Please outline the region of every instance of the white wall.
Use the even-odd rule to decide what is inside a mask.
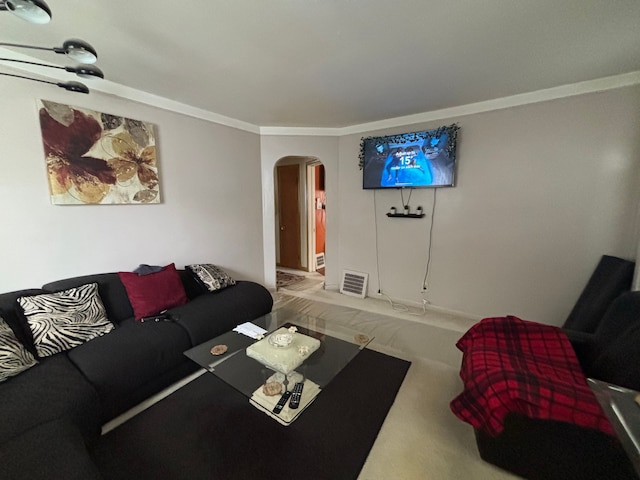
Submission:
[[[316,157],[325,165],[327,192],[327,286],[336,289],[343,268],[370,273],[370,296],[379,288],[394,299],[418,302],[427,258],[429,217],[419,220],[394,220],[384,216],[390,205],[400,206],[399,191],[376,192],[377,209],[374,213],[373,192],[362,190],[358,158],[360,137],[426,129],[457,121],[461,126],[458,155],[459,163],[457,187],[438,190],[428,299],[437,306],[478,316],[511,314],[559,325],[564,320],[602,254],[636,258],[640,148],[640,87],[636,86],[438,121],[347,136],[261,136],[98,93],[85,96],[21,80],[0,78],[0,88],[12,94],[0,97],[3,122],[0,150],[1,291],[38,286],[46,282],[74,275],[133,269],[139,264],[211,262],[220,264],[238,278],[253,279],[275,289],[274,166],[280,158],[291,155]],[[132,206],[51,206],[35,99],[42,98],[155,123],[163,200],[161,205]],[[433,190],[414,190],[410,204],[430,212]]]
[[[332,203],[333,212],[338,215],[339,271],[346,268],[370,273],[369,295],[375,295],[380,281],[382,292],[395,299],[421,303],[421,289],[426,263],[433,190],[413,190],[411,207],[422,206],[429,216],[419,220],[387,218],[385,214],[391,206],[401,207],[400,191],[376,191],[376,212],[373,205],[374,192],[361,190],[362,174],[357,165],[360,137],[428,129],[459,122],[457,187],[438,190],[434,225],[429,300],[436,306],[480,316],[512,314],[547,323],[562,324],[603,253],[635,259],[640,171],[640,87],[636,86],[394,129],[340,137],[338,204]],[[377,273],[376,238],[379,252],[380,277]]]
[[[258,135],[94,92],[89,95],[72,94],[56,87],[0,76],[2,127],[0,151],[0,292],[39,286],[46,282],[77,275],[120,270],[130,271],[141,263],[164,264],[175,262],[178,267],[197,262],[209,262],[219,264],[237,278],[263,282],[262,212],[260,170],[260,139]],[[44,156],[36,103],[37,98],[45,99],[155,123],[162,199],[159,205],[54,206],[50,204]]]

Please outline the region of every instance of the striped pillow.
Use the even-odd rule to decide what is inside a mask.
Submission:
[[[37,354],[41,357],[51,356],[59,352],[69,350],[94,338],[105,334],[113,330],[114,326],[107,318],[106,311],[99,295],[97,283],[91,283],[59,292],[22,297],[18,299],[33,335]]]
[[[31,353],[19,342],[10,326],[0,316],[0,382],[4,381],[10,377],[14,376],[35,365],[37,362]]]

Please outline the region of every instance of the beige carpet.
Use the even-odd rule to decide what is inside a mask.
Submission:
[[[369,348],[412,361],[412,365],[380,432],[358,480],[457,480],[461,479],[480,480],[505,480],[518,478],[483,461],[478,454],[472,428],[455,417],[449,409],[449,401],[461,392],[462,384],[458,374],[460,356],[454,344],[461,335],[459,331],[441,328],[418,321],[413,321],[381,314],[280,293],[276,297],[276,308],[296,309],[302,313],[315,316],[363,331],[376,337]],[[440,321],[449,321],[444,315]]]
[[[414,480],[444,480],[451,479],[504,480],[518,478],[479,459],[472,428],[455,417],[448,408],[449,401],[460,392],[461,384],[457,377],[457,371],[451,367],[420,358],[412,360],[412,365],[380,432],[358,480],[386,480],[391,479]]]

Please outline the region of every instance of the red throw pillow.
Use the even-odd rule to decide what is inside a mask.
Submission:
[[[187,303],[188,299],[178,272],[173,263],[162,268],[160,272],[144,275],[128,272],[119,272],[118,274],[126,290],[137,320],[158,314],[164,310]]]

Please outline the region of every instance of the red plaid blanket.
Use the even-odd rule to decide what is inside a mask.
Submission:
[[[458,418],[493,435],[498,435],[502,430],[505,417],[509,412],[518,412],[531,418],[563,421],[581,426],[600,430],[610,435],[615,435],[613,429],[589,387],[569,340],[560,328],[536,323],[510,316],[485,319],[473,326],[455,345],[464,353],[460,375],[464,384],[464,391],[450,403],[451,410]]]

